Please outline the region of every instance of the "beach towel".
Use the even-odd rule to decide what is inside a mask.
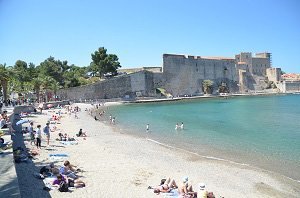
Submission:
[[[179,194],[177,190],[176,189],[172,189],[170,192],[166,193],[160,193],[161,195],[161,197],[166,198],[179,198]]]
[[[63,161],[69,156],[66,154],[49,154],[50,160],[53,161]]]
[[[61,144],[68,145],[76,145],[79,143],[76,141],[60,141]]]
[[[68,155],[66,154],[49,154],[50,157],[68,157]]]

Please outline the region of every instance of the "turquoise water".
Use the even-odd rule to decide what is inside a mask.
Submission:
[[[226,99],[219,98],[211,99],[199,99],[169,102],[134,104],[110,107],[108,112],[116,117],[118,127],[124,132],[134,134],[193,152],[203,156],[207,156],[250,165],[281,174],[299,181],[300,179],[300,95],[283,95],[279,96],[236,97]],[[175,130],[176,123],[180,124],[184,122],[184,130]],[[146,131],[146,124],[149,123],[150,129],[148,133]]]

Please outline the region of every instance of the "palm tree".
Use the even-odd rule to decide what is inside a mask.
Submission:
[[[36,94],[36,98],[39,103],[40,100],[40,93],[41,87],[43,83],[43,79],[39,77],[35,78],[32,80],[32,82],[33,88]]]
[[[6,106],[7,106],[7,93],[8,87],[9,75],[10,77],[9,71],[6,67],[6,64],[0,64],[0,81],[3,92],[3,99]]]
[[[56,97],[57,91],[58,90],[62,87],[60,86],[59,82],[55,81],[51,86],[51,90],[53,90],[54,94],[55,98]]]
[[[56,83],[56,80],[53,78],[49,76],[44,76],[42,79],[42,85],[44,92],[45,90],[46,102],[48,102],[49,98],[48,99],[48,94],[51,89],[52,85]]]
[[[210,80],[203,80],[202,82],[203,90],[205,94],[211,94],[213,90],[213,86],[214,82]]]

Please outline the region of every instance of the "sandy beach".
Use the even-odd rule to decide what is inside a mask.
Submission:
[[[161,179],[169,177],[174,178],[179,184],[183,176],[187,176],[195,191],[198,183],[205,183],[208,191],[212,191],[218,197],[300,197],[300,183],[276,174],[250,167],[211,159],[206,159],[186,151],[161,145],[147,139],[124,134],[108,124],[108,113],[99,121],[95,121],[85,108],[91,109],[93,106],[89,104],[76,104],[82,109],[78,114],[78,120],[73,115],[63,114],[60,124],[56,124],[57,130],[51,133],[51,137],[50,146],[44,147],[39,151],[39,155],[33,160],[34,166],[28,171],[28,165],[17,165],[17,172],[26,172],[23,177],[27,177],[27,185],[19,182],[20,186],[21,195],[33,195],[43,191],[44,186],[40,183],[35,186],[31,186],[31,183],[36,180],[41,181],[33,176],[32,172],[37,171],[43,165],[48,164],[53,161],[49,158],[49,154],[63,153],[69,155],[68,160],[73,164],[77,166],[84,171],[79,174],[81,179],[86,183],[86,187],[73,190],[63,194],[57,190],[51,190],[47,196],[56,197],[105,197],[128,197],[132,198],[149,197],[161,197],[163,196],[154,194],[152,190],[147,189],[148,186],[158,185]],[[59,110],[47,110],[41,115],[30,117],[34,122],[35,128],[39,123],[43,127],[51,116]],[[58,136],[58,132],[65,133],[79,141],[77,145],[64,145],[55,140]],[[81,127],[87,133],[88,137],[75,137]],[[57,166],[63,165],[63,161],[54,161]],[[42,146],[46,146],[45,137],[43,135]],[[26,143],[27,148],[36,148],[27,142]]]

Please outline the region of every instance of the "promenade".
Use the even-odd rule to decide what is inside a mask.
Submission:
[[[13,148],[5,150],[0,153],[0,175],[1,173],[0,182],[0,197],[21,197],[20,194],[18,179],[17,177],[15,165],[13,159]],[[13,114],[13,107],[3,107],[2,111],[7,110],[9,115]],[[11,139],[11,135],[7,134],[1,137],[6,141],[12,140]]]

